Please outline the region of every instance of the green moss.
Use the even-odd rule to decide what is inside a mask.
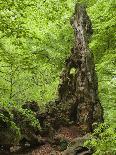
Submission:
[[[10,146],[15,144],[16,145],[19,141],[21,139],[21,135],[20,128],[13,122],[13,118],[11,113],[9,112],[7,108],[2,107],[1,109],[0,107],[0,130],[1,128],[0,133],[0,144],[3,145],[8,145]]]

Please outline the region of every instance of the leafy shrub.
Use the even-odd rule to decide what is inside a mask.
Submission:
[[[18,144],[21,140],[25,138],[26,140],[30,142],[30,144],[34,144],[39,142],[39,137],[41,136],[39,134],[41,129],[39,121],[36,118],[36,114],[32,110],[26,109],[22,109],[21,106],[16,105],[15,106],[13,102],[12,105],[8,103],[1,103],[0,114],[0,145],[6,145],[10,147],[10,146]]]
[[[19,141],[21,138],[20,128],[16,127],[18,126],[13,122],[13,117],[9,110],[7,108],[3,107],[1,107],[0,110],[0,144],[2,145],[6,145],[10,146],[14,144],[16,145]]]
[[[18,108],[20,109],[14,108],[12,111],[14,116],[14,120],[22,129],[25,125],[25,127],[29,126],[27,127],[31,126],[33,129],[40,130],[40,125],[38,121],[35,116],[35,113],[30,110],[26,109]]]
[[[26,109],[18,108],[20,109],[14,108],[13,108],[12,112],[14,116],[14,121],[20,129],[21,131],[22,137],[25,138],[30,141],[33,140],[37,139],[36,134],[38,134],[41,129],[39,122],[36,118],[35,115],[35,113],[30,110]]]
[[[104,124],[100,124],[99,127],[94,130],[94,132],[91,137],[90,140],[89,140],[85,142],[85,146],[92,148],[94,150],[94,154],[97,155],[115,155],[116,153],[116,134],[115,130],[116,130],[113,126],[111,126],[105,123]]]

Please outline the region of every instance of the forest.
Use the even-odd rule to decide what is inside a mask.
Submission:
[[[22,0],[1,0],[0,3],[0,155],[73,155],[85,155],[89,154],[98,155],[116,155],[116,67],[115,34],[116,20],[116,0]],[[93,78],[90,83],[83,88],[79,86],[82,81],[82,76],[85,81]],[[81,54],[82,59],[87,58],[86,64],[81,61],[80,55],[74,52]],[[81,99],[81,88],[84,89],[85,96]],[[80,31],[84,31],[83,35],[84,41],[81,40]],[[77,31],[76,29],[75,22],[77,22]],[[82,62],[85,65],[82,69]],[[83,53],[83,49],[88,52]],[[91,95],[95,96],[92,99]]]

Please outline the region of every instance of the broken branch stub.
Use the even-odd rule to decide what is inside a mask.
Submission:
[[[88,15],[87,14],[86,9],[83,5],[77,4],[75,7],[75,12],[71,18],[70,22],[74,30],[75,40],[75,44],[71,51],[71,52],[70,56],[66,59],[65,64],[65,66],[61,74],[61,83],[58,90],[59,94],[59,99],[60,103],[65,104],[71,103],[71,112],[70,119],[72,119],[77,123],[79,123],[80,127],[85,131],[83,132],[88,132],[92,131],[92,124],[96,122],[100,122],[103,121],[103,112],[101,104],[98,95],[98,82],[95,70],[94,60],[93,55],[90,51],[88,46],[90,38],[93,32],[92,29],[92,25]]]

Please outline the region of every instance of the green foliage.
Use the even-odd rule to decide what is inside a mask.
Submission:
[[[85,146],[92,148],[94,150],[94,154],[97,155],[115,155],[116,151],[116,134],[115,129],[111,126],[110,126],[107,124],[100,124],[98,128],[96,128],[90,139],[90,141],[89,139],[86,143],[85,141]]]
[[[111,125],[109,125],[101,124],[94,132],[91,141],[87,142],[88,143],[87,145],[95,149],[95,154],[109,154],[114,154],[116,153],[115,146],[116,148],[116,143],[115,139],[116,135],[115,133],[116,121],[116,104],[115,106],[116,98],[115,94],[116,80],[115,65],[116,61],[115,46],[115,35],[114,30],[116,18],[115,15],[115,11],[114,7],[116,4],[114,0],[106,1],[108,0],[101,0],[99,1],[94,1],[95,3],[88,8],[88,12],[91,18],[93,26],[94,33],[91,41],[90,46],[95,57],[96,69],[98,74],[99,86],[99,94],[104,110],[104,116],[105,122],[106,122]]]
[[[13,145],[19,143],[20,140],[24,138],[25,138],[31,142],[34,143],[38,142],[38,140],[37,135],[38,137],[41,130],[41,128],[39,122],[36,118],[36,114],[32,111],[27,109],[22,109],[21,106],[16,105],[16,107],[13,106],[16,104],[7,104],[5,103],[0,109],[0,130],[1,128],[0,135],[0,144]],[[4,138],[5,136],[5,140]]]
[[[21,136],[20,127],[19,129],[15,123],[14,121],[13,123],[13,116],[9,110],[5,107],[1,107],[0,110],[0,144],[10,145],[8,146],[10,146],[18,143],[21,138]]]
[[[116,117],[116,103],[115,105],[116,99],[115,92],[116,82],[116,78],[115,65],[116,61],[115,46],[115,23],[116,19],[115,12],[115,7],[116,3],[115,0],[108,0],[110,1],[104,0],[100,0],[98,1],[94,1],[94,5],[92,5],[88,8],[88,12],[91,18],[93,26],[94,33],[90,44],[90,48],[91,48],[93,53],[94,53],[95,58],[96,68],[98,74],[99,86],[99,93],[103,107],[104,107],[104,116],[105,120],[109,122],[110,124],[115,123]]]
[[[20,102],[28,100],[35,100],[40,102],[38,103],[44,103],[49,100],[53,99],[56,95],[56,90],[58,83],[58,76],[63,64],[63,61],[68,53],[69,53],[72,42],[72,30],[69,24],[69,19],[73,11],[74,1],[68,0],[64,2],[63,0],[57,1],[52,0],[40,1],[36,0],[30,1],[31,0],[17,1],[5,1],[1,0],[1,12],[0,20],[1,18],[0,31],[0,67],[0,96],[2,101],[10,101]]]
[[[60,140],[60,150],[63,151],[67,149],[68,143],[66,140]]]
[[[14,116],[14,120],[19,127],[24,130],[26,129],[26,127],[30,128],[30,131],[32,127],[34,131],[34,128],[36,130],[40,130],[40,128],[41,130],[40,125],[38,121],[35,117],[35,113],[30,110],[26,109],[24,109],[20,108],[16,109],[14,107],[12,111]]]

